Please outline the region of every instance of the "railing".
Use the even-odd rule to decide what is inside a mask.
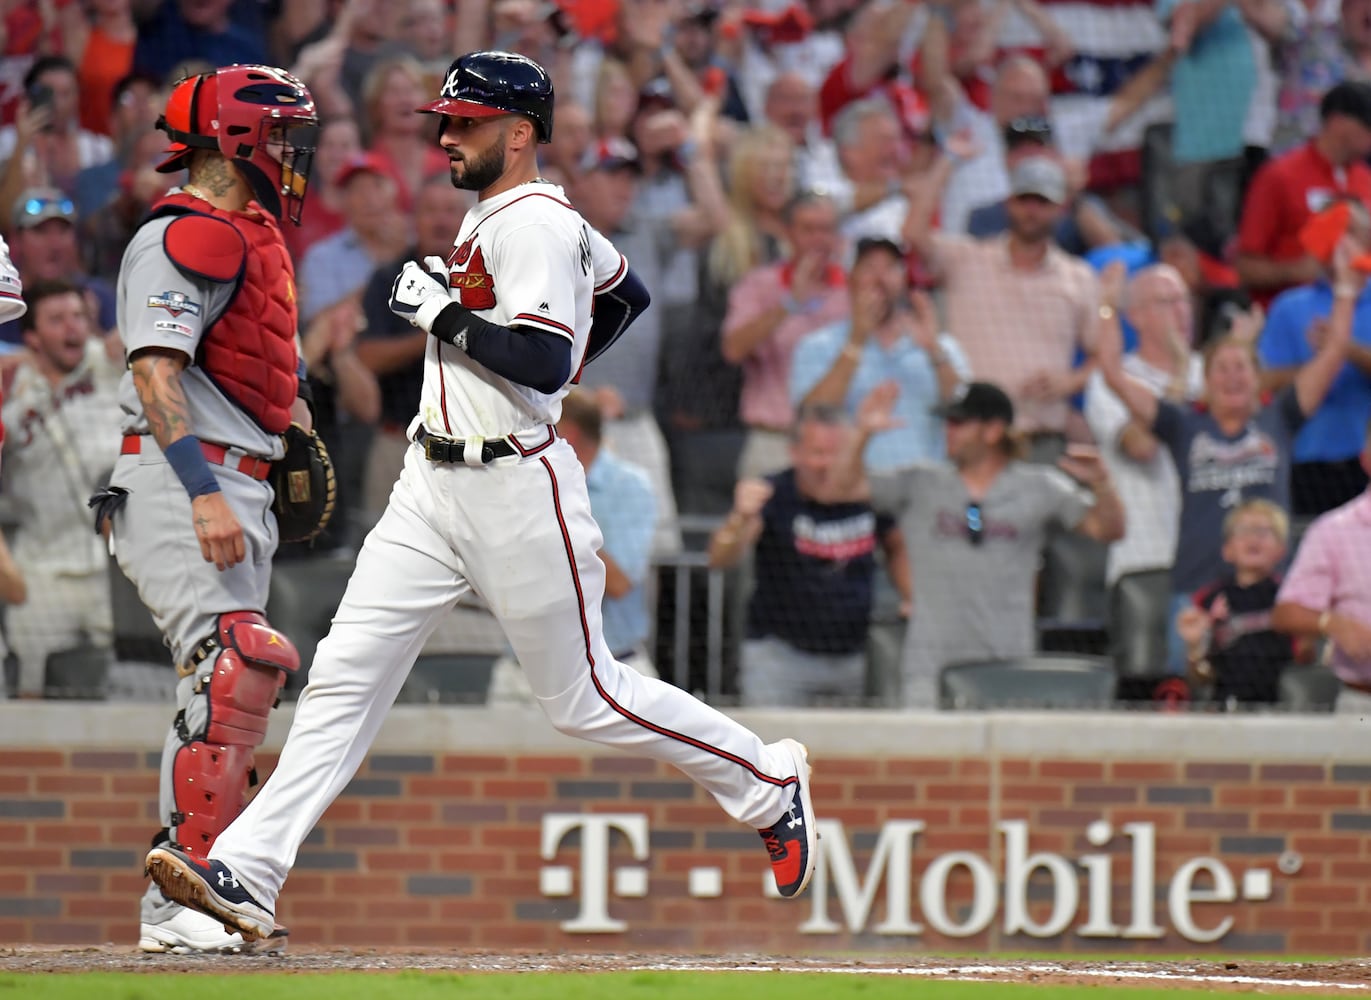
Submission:
[[[724,693],[726,597],[728,571],[709,567],[707,552],[708,540],[723,519],[718,517],[684,515],[677,519],[684,544],[680,552],[654,557],[648,606],[656,612],[651,615],[650,649],[668,649],[670,653],[670,676],[663,676],[686,691],[699,686],[692,684],[692,614],[696,590],[695,581],[702,572],[704,579],[705,602],[704,689],[695,691],[710,702],[717,701]],[[672,582],[671,641],[664,648],[657,628],[663,623],[657,586],[665,574],[670,574]]]

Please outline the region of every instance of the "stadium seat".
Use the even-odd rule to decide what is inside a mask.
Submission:
[[[1105,578],[1108,546],[1073,532],[1061,532],[1054,535],[1044,548],[1042,569],[1038,580],[1037,627],[1040,651],[1094,654],[1106,652],[1107,640],[1106,632],[1107,600]]]
[[[108,564],[112,614],[114,655],[118,660],[171,665],[171,656],[151,615],[142,602],[134,585],[123,573],[112,557]]]
[[[1111,640],[1111,656],[1120,680],[1120,698],[1150,698],[1154,682],[1166,674],[1168,625],[1167,618],[1170,600],[1170,575],[1168,570],[1153,570],[1124,574],[1110,591],[1109,629]]]
[[[1282,671],[1279,682],[1279,707],[1289,712],[1333,712],[1342,684],[1332,671],[1323,666],[1292,664]]]
[[[498,656],[492,654],[447,652],[427,652],[419,656],[396,701],[400,704],[444,703],[474,704],[485,703],[493,667]]]
[[[1077,709],[1106,707],[1113,702],[1116,679],[1114,668],[1106,658],[1093,656],[1038,655],[1023,658],[950,664],[940,673],[940,700],[944,708],[967,710],[1010,709]]]
[[[304,686],[317,644],[327,634],[355,564],[355,557],[350,552],[343,557],[326,554],[305,558],[279,560],[274,564],[266,615],[273,626],[291,639],[299,652],[302,668],[288,681],[287,692],[296,692]]]
[[[1038,618],[1054,621],[1103,625],[1108,611],[1104,585],[1108,546],[1074,532],[1056,533],[1044,549],[1043,568],[1039,587]]]
[[[43,694],[46,699],[102,700],[106,698],[110,670],[114,662],[114,653],[111,648],[96,646],[87,642],[74,647],[49,654],[46,661]]]

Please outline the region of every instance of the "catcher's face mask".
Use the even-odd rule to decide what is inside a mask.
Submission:
[[[236,65],[184,80],[173,91],[157,126],[173,140],[166,159],[157,168],[167,173],[181,169],[193,148],[214,149],[233,161],[259,201],[272,215],[299,223],[318,134],[318,120],[312,97],[304,84],[283,70],[265,66]]]

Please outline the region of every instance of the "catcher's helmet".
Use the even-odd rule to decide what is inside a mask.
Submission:
[[[156,169],[171,173],[184,167],[193,148],[216,150],[232,161],[250,185],[258,201],[278,218],[288,217],[298,225],[318,132],[318,120],[313,99],[305,85],[283,70],[261,65],[233,65],[185,79],[176,85],[156,126],[173,140],[166,159]]]
[[[418,109],[422,112],[474,118],[488,117],[508,113],[524,115],[533,122],[539,143],[551,142],[553,123],[554,93],[551,77],[537,62],[517,53],[498,51],[479,51],[461,56],[451,64],[438,98]]]

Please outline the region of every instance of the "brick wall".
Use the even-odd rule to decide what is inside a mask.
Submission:
[[[755,834],[734,824],[672,768],[579,744],[499,742],[454,722],[452,715],[479,709],[420,710],[446,713],[422,725],[394,726],[370,759],[303,848],[278,912],[298,943],[620,950],[626,947],[716,951],[998,950],[1202,953],[1208,950],[1364,956],[1371,948],[1371,765],[1362,730],[1347,728],[1344,752],[1326,732],[1312,749],[1299,726],[1334,726],[1333,720],[1305,720],[1243,736],[1215,729],[1206,754],[1193,752],[1163,729],[1137,736],[1152,720],[1104,717],[1099,732],[1127,723],[1133,740],[1156,748],[1146,755],[1125,744],[1115,756],[1090,749],[1094,740],[1044,726],[999,743],[1045,744],[1043,753],[955,749],[968,743],[945,716],[921,726],[895,714],[827,721],[810,741],[815,767],[814,796],[832,848],[843,834],[857,878],[879,882],[868,913],[848,917],[841,874],[829,863],[812,899],[782,902],[763,895],[765,853]],[[0,942],[87,944],[134,941],[141,861],[155,823],[157,756],[94,724],[84,731],[85,745],[55,749],[34,721],[0,713]],[[1027,851],[1059,853],[1079,875],[1079,905],[1067,931],[1044,938],[1006,932],[1003,897],[986,929],[956,939],[938,933],[920,903],[930,863],[951,851],[983,857],[1002,895],[1008,843],[1000,823],[1027,821]],[[568,812],[646,817],[646,857],[635,858],[625,835],[613,835],[607,861],[608,915],[628,925],[621,933],[587,934],[562,929],[583,909],[581,842],[574,831],[545,859],[541,852],[543,818]],[[1142,823],[1155,829],[1155,916],[1160,938],[1082,937],[1090,893],[1082,857],[1109,854],[1112,920],[1121,927],[1130,922],[1134,858],[1123,826]],[[1194,922],[1207,930],[1231,916],[1232,928],[1216,944],[1199,944],[1180,935],[1167,908],[1173,875],[1196,856],[1219,859],[1244,893],[1247,870],[1270,872],[1269,898],[1194,904]],[[907,910],[892,919],[887,907],[889,865],[871,875],[885,823],[920,819],[926,827],[913,838]],[[952,867],[945,894],[948,919],[964,924],[974,916],[971,871]],[[1048,923],[1054,903],[1051,881],[1041,869],[1027,885],[1028,917]],[[691,896],[692,869],[719,869],[720,895]],[[570,869],[571,896],[545,893],[546,868]],[[518,724],[485,718],[482,725],[507,734],[543,725],[534,715]],[[627,868],[644,868],[646,889],[614,881]],[[1269,752],[1241,761],[1245,740]],[[944,737],[922,741],[909,735],[931,727]],[[1194,890],[1214,888],[1213,877],[1200,875]],[[770,728],[796,729],[780,718]]]

